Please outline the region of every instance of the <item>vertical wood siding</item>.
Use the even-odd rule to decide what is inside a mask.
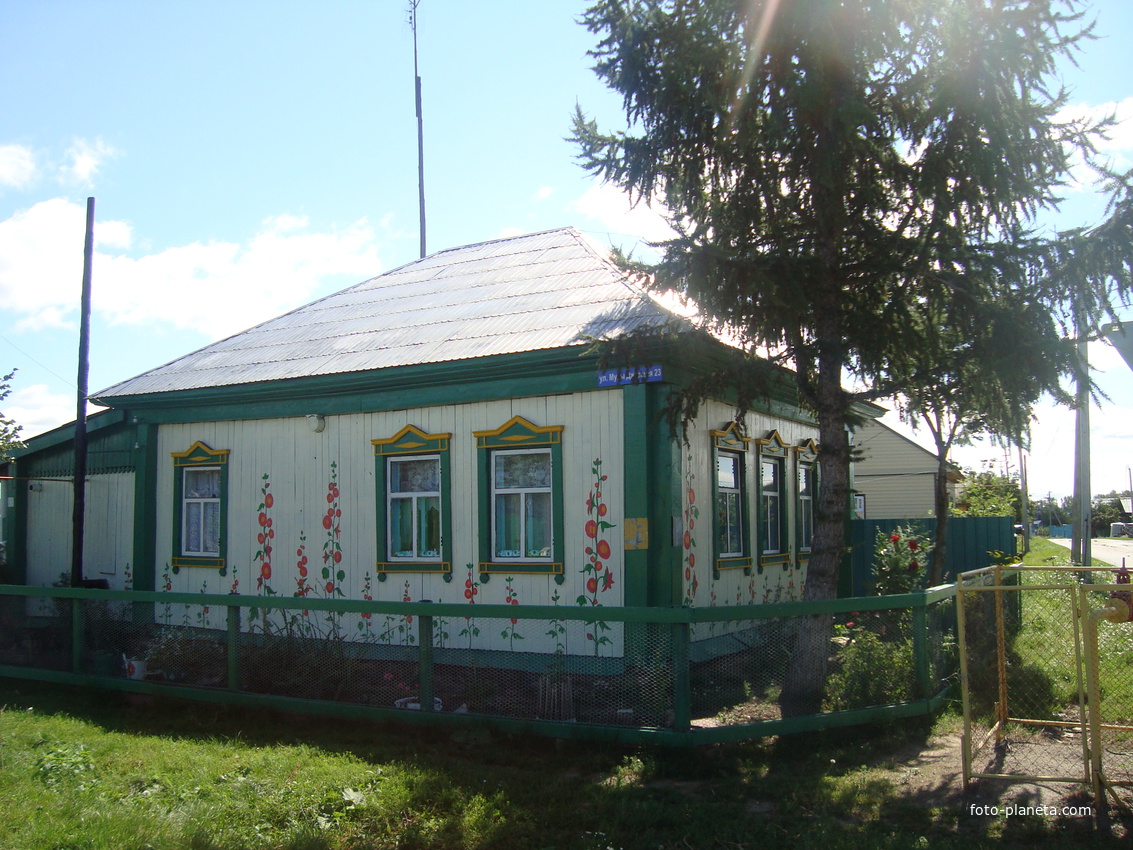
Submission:
[[[565,543],[564,583],[558,586],[550,576],[496,574],[477,588],[476,603],[505,604],[511,595],[521,604],[559,604],[573,607],[586,591],[586,500],[592,484],[592,463],[598,457],[607,476],[603,496],[616,527],[609,532],[613,588],[599,595],[600,605],[619,606],[623,599],[623,558],[621,542],[622,470],[622,402],[620,389],[594,392],[327,417],[323,433],[312,433],[303,418],[174,424],[159,428],[157,562],[158,586],[181,592],[228,592],[294,595],[298,586],[298,551],[304,546],[312,597],[326,596],[322,574],[324,545],[333,533],[322,526],[333,469],[339,493],[341,564],[345,577],[338,588],[346,598],[388,600],[464,602],[469,566],[478,562],[476,431],[496,428],[517,414],[537,425],[563,425],[563,483]],[[451,583],[436,575],[391,572],[385,582],[377,582],[376,467],[371,440],[391,437],[409,423],[428,433],[450,433],[453,574]],[[188,568],[172,573],[173,469],[170,453],[185,451],[196,441],[230,452],[228,460],[226,576],[213,569]],[[519,621],[523,645],[502,636],[503,627],[482,628],[478,648],[554,651],[543,623]],[[362,623],[355,617],[345,626],[348,634],[361,634],[367,626],[393,643],[407,642],[406,623],[382,622]],[[262,580],[264,560],[258,539],[265,475],[273,505],[263,511],[271,521],[270,579]],[[594,653],[581,626],[568,634],[568,653]],[[601,654],[620,654],[621,634]],[[457,645],[456,627],[447,626],[450,644]]]
[[[133,570],[132,557],[134,495],[133,472],[90,475],[87,480],[83,555],[85,578],[107,579],[112,589],[127,589]],[[27,583],[31,585],[50,586],[64,574],[70,577],[72,547],[71,522],[73,507],[73,484],[67,480],[33,482],[33,486],[43,488],[28,491]]]
[[[712,496],[714,475],[712,430],[723,430],[735,417],[735,408],[725,404],[710,402],[704,405],[694,427],[689,429],[689,445],[683,448],[684,476],[691,484],[699,510],[684,559],[686,604],[696,607],[759,604],[800,599],[806,571],[798,556],[796,529],[797,462],[793,454],[786,460],[784,504],[787,540],[791,557],[786,569],[779,565],[766,567],[761,571],[754,565],[749,576],[739,569],[721,571],[718,578],[714,577]],[[803,423],[778,419],[766,414],[750,413],[745,418],[746,436],[762,439],[775,429],[789,446],[799,446],[809,439],[817,439],[817,428]],[[757,447],[752,444],[745,461],[745,533],[754,541],[758,523],[758,492],[759,472]],[[703,640],[728,634],[741,626],[729,623],[694,624],[693,640]],[[684,496],[686,518],[690,512],[687,487]],[[752,550],[754,563],[758,565],[758,551]]]

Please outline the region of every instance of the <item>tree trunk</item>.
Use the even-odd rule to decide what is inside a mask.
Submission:
[[[830,358],[833,362],[821,363],[817,407],[819,430],[819,484],[812,555],[808,565],[803,595],[804,602],[836,598],[845,544],[846,522],[849,505],[849,435],[846,427],[849,401],[841,386],[841,358]],[[780,698],[780,709],[784,718],[821,712],[828,670],[833,623],[831,614],[799,617],[793,624],[794,647]]]
[[[934,494],[934,508],[936,516],[936,523],[930,574],[929,586],[937,586],[943,582],[946,554],[946,537],[949,507],[948,502],[947,483],[948,463],[943,452],[938,455],[938,469],[935,477]]]

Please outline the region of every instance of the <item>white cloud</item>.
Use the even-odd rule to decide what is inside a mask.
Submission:
[[[33,183],[37,175],[38,171],[33,151],[28,147],[16,144],[0,145],[0,187],[9,187],[19,189],[25,188]]]
[[[538,189],[534,196],[534,200],[544,200],[549,198],[554,192],[553,188],[549,186],[543,186]]]
[[[1084,121],[1095,123],[1112,115],[1116,123],[1107,133],[1108,138],[1095,140],[1100,160],[1116,170],[1123,171],[1133,166],[1133,97],[1122,100],[1093,105],[1082,103],[1070,104],[1058,113],[1056,120],[1061,122]],[[1086,167],[1081,157],[1076,154],[1071,172],[1071,189],[1082,191],[1093,191],[1096,178],[1094,172]]]
[[[84,139],[76,139],[65,153],[66,162],[59,169],[60,180],[64,183],[90,186],[96,173],[105,161],[117,155],[118,151],[100,139],[96,139],[92,142]]]
[[[594,183],[582,196],[568,204],[567,209],[584,215],[600,223],[602,229],[614,236],[631,236],[647,241],[659,241],[671,238],[675,235],[665,218],[662,210],[642,202],[635,205],[631,204],[629,197],[623,190],[609,183]],[[587,227],[582,229],[592,230],[600,228]]]
[[[136,257],[125,253],[133,242],[130,224],[119,221],[96,222],[96,251],[93,263],[93,309],[114,323],[126,325],[160,325],[197,330],[213,338],[221,338],[301,305],[310,299],[324,279],[341,274],[360,280],[380,271],[374,231],[365,220],[325,233],[311,232],[306,218],[284,215],[265,220],[259,233],[244,245],[231,242],[194,243]],[[81,285],[85,211],[82,206],[60,198],[38,204],[0,223],[0,306],[14,313],[22,330],[73,323]]]
[[[15,421],[21,428],[20,438],[25,440],[74,420],[76,407],[76,396],[51,391],[46,384],[33,384],[25,387],[14,388],[11,394],[5,401],[3,407],[3,415]],[[87,411],[89,415],[103,408],[88,405]]]

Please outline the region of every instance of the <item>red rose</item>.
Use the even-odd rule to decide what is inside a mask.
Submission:
[[[919,548],[919,542],[915,539],[909,539],[908,544],[910,550],[915,551]]]
[[[899,542],[900,538],[899,534],[894,533],[890,538],[891,542],[895,543]]]

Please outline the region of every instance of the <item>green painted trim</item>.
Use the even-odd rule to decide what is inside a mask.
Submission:
[[[100,403],[145,412],[147,420],[165,423],[211,420],[306,416],[315,404],[323,415],[456,404],[515,397],[597,390],[597,357],[587,353],[587,347],[573,347],[431,364],[417,364],[369,371],[159,393],[102,397]]]
[[[133,590],[149,591],[156,589],[157,565],[157,541],[156,536],[157,516],[158,442],[157,427],[147,423],[138,423],[136,428],[134,487],[133,543],[132,547],[133,567]]]
[[[477,569],[485,582],[494,574],[538,574],[563,575],[565,559],[565,515],[563,479],[564,475],[562,440],[564,425],[537,426],[520,416],[515,416],[497,429],[472,432],[477,444],[477,511],[479,535]],[[494,561],[492,549],[492,505],[491,460],[494,452],[520,450],[529,448],[549,449],[551,457],[552,539],[552,552],[550,561],[531,561],[524,559],[513,561]]]
[[[229,450],[214,450],[198,440],[186,451],[172,453],[174,469],[173,482],[173,518],[171,567],[175,573],[184,568],[203,568],[219,570],[221,575],[226,575],[226,552],[228,536],[228,500]],[[182,548],[184,479],[183,470],[201,466],[219,466],[220,510],[219,551],[217,557],[198,557],[179,554]]]
[[[76,423],[73,421],[25,441],[24,446],[12,450],[12,456],[18,459],[33,455],[54,447],[70,445],[74,442]],[[107,428],[115,426],[127,421],[129,417],[129,411],[124,409],[112,409],[100,411],[86,418],[86,429],[88,436],[95,434]]]
[[[7,561],[6,578],[14,583],[23,584],[27,583],[27,555],[28,509],[27,483],[19,480],[24,473],[26,462],[16,459],[11,464],[12,474],[17,480],[12,482],[14,505],[11,512],[13,525],[11,532],[7,537]]]
[[[405,602],[258,596],[147,591],[122,591],[61,587],[31,587],[23,585],[0,585],[0,597],[8,596],[201,605],[220,607],[232,606],[270,610],[281,609],[331,611],[341,613],[371,612],[380,615],[430,615],[449,618],[468,617],[470,606],[466,603]],[[681,607],[601,607],[602,618],[612,622],[641,623],[702,623],[765,619],[876,610],[909,609],[937,604],[949,598],[948,587],[916,592],[906,594],[748,605],[689,608]],[[562,620],[593,621],[595,609],[570,606],[477,604],[473,613],[478,618],[558,619]]]
[[[623,535],[623,571],[622,592],[625,605],[643,605],[648,603],[648,577],[654,528],[649,519],[649,493],[654,485],[654,477],[648,461],[652,439],[646,407],[646,383],[625,385],[621,390],[623,428],[622,437],[622,475],[623,491],[622,528],[624,533],[627,518],[645,519],[650,544],[644,549],[626,549]]]
[[[737,422],[732,422],[723,430],[713,430],[709,432],[713,439],[709,473],[711,492],[709,508],[712,519],[713,578],[719,578],[719,572],[731,569],[750,570],[753,564],[752,555],[752,529],[750,525],[750,516],[747,451],[750,439],[741,435]],[[733,455],[738,459],[740,487],[741,555],[724,556],[721,552],[721,524],[718,510],[719,496],[719,458],[722,451]]]
[[[379,556],[375,569],[381,581],[383,574],[399,573],[442,574],[449,580],[452,574],[452,527],[450,433],[428,434],[413,425],[407,425],[391,438],[372,440],[375,456],[375,469],[376,551]],[[391,560],[388,550],[388,465],[390,459],[405,455],[438,456],[440,461],[441,541],[441,561]]]

